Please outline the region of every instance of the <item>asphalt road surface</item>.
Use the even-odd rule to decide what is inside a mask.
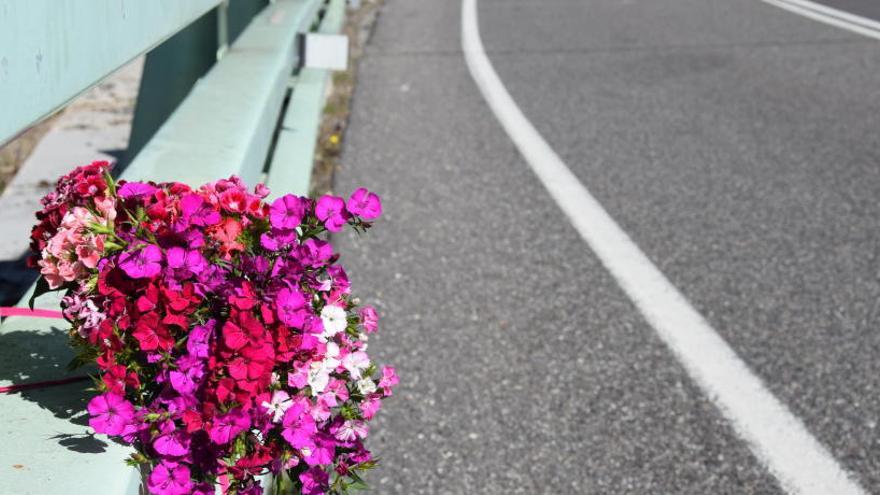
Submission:
[[[335,189],[342,194],[363,185],[382,194],[387,214],[366,237],[344,236],[337,239],[356,291],[380,309],[384,323],[370,348],[379,360],[396,364],[403,382],[372,430],[372,446],[383,462],[370,479],[376,494],[692,493],[696,494],[785,493],[786,487],[703,390],[579,234],[518,151],[481,94],[465,62],[461,41],[461,3],[456,0],[387,0],[360,67],[351,124]],[[880,42],[753,0],[478,0],[479,30],[489,59],[515,102],[574,175],[758,378],[866,493],[880,493],[880,63]],[[824,0],[824,4],[880,19],[880,9],[871,0]]]

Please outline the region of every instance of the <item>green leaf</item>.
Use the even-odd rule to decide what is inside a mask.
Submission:
[[[353,471],[348,471],[348,477],[353,481],[345,486],[346,490],[368,490],[369,488],[368,484],[357,474]]]
[[[365,471],[375,468],[379,463],[379,459],[374,459],[369,461],[364,462],[351,467],[350,470],[354,470]]]

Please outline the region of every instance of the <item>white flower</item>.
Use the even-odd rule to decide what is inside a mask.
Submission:
[[[287,409],[291,406],[293,401],[287,393],[279,390],[274,392],[270,402],[263,401],[262,406],[267,409],[267,414],[272,415],[272,423],[278,423],[282,418]]]
[[[328,357],[321,361],[313,362],[310,366],[307,381],[311,389],[313,396],[316,396],[325,390],[329,382],[329,375],[339,366],[340,361],[334,358]]]
[[[367,377],[357,381],[357,385],[358,389],[364,396],[374,393],[377,389],[375,382],[368,377]]]
[[[361,379],[362,373],[365,370],[370,366],[370,361],[368,355],[364,352],[358,351],[346,355],[342,360],[342,365],[349,373],[353,379],[357,380]]]
[[[321,312],[321,319],[324,327],[324,331],[321,335],[324,339],[328,339],[341,332],[344,331],[347,326],[347,315],[345,309],[339,306],[333,305],[325,305]]]

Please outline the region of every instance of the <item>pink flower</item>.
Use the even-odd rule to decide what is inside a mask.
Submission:
[[[382,368],[382,377],[379,382],[378,386],[382,389],[383,395],[387,397],[392,395],[392,389],[399,384],[399,378],[394,367],[386,366]]]
[[[103,218],[111,222],[114,221],[117,215],[116,212],[114,198],[95,198],[95,204],[96,208]]]
[[[260,198],[266,198],[270,193],[270,189],[266,185],[262,183],[258,183],[255,187],[254,192],[255,195]]]
[[[364,419],[371,420],[381,407],[380,398],[375,394],[370,396],[364,401],[360,405],[360,409],[364,418]]]
[[[344,442],[350,442],[359,439],[367,438],[368,432],[368,427],[364,421],[352,420],[347,420],[340,425],[336,430],[335,435],[336,438]]]
[[[147,486],[151,493],[155,495],[187,495],[191,493],[193,489],[193,483],[190,477],[190,472],[189,468],[182,464],[167,464],[163,462],[156,466],[153,470],[148,479]]]
[[[137,279],[142,278],[152,278],[159,274],[161,270],[162,253],[160,247],[150,244],[145,247],[137,251],[133,252],[129,251],[122,254],[119,259],[119,266],[129,277]]]
[[[134,406],[129,402],[124,399],[122,395],[111,393],[107,393],[94,397],[88,404],[87,409],[91,417],[88,424],[97,432],[109,435],[121,435],[131,428],[134,415]]]
[[[347,208],[349,212],[366,220],[372,220],[378,218],[382,213],[382,207],[380,197],[374,193],[370,192],[365,188],[358,188],[351,195],[347,203]]]
[[[375,332],[378,328],[379,317],[375,309],[371,306],[364,306],[360,311],[361,324],[365,332],[369,334]]]
[[[370,366],[370,361],[368,355],[362,351],[356,351],[345,356],[342,360],[342,365],[349,373],[352,378],[356,380],[361,379],[362,373],[365,370]]]
[[[59,272],[58,265],[51,260],[44,259],[37,262],[40,267],[40,273],[47,282],[51,289],[56,289],[62,286],[66,282],[61,276]]]
[[[287,393],[282,390],[276,390],[271,397],[271,402],[267,401],[263,401],[261,405],[272,418],[270,419],[274,423],[278,423],[282,418],[284,414],[290,407],[293,403],[288,393]]]
[[[75,252],[80,262],[86,267],[92,269],[96,268],[99,260],[103,254],[105,236],[101,235],[93,236],[87,242],[80,244],[75,247]]]
[[[247,199],[246,192],[241,189],[231,189],[223,192],[220,196],[220,203],[221,207],[228,211],[238,213],[243,212],[247,205]]]
[[[345,199],[336,196],[324,195],[318,201],[315,209],[315,213],[319,220],[323,222],[328,231],[333,232],[339,232],[346,223],[348,215],[345,208]]]
[[[279,229],[292,229],[297,227],[301,222],[306,212],[308,200],[289,194],[275,200],[272,204],[270,211],[270,222],[273,227]]]

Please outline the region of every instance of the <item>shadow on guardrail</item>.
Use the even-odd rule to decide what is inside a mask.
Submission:
[[[0,334],[0,347],[12,358],[0,363],[0,381],[16,385],[21,385],[43,380],[54,380],[64,377],[71,354],[68,344],[68,337],[65,329],[53,326],[48,333],[46,330],[19,330]],[[85,390],[91,386],[91,380],[63,385],[12,392],[50,412],[56,417],[69,421],[78,430],[88,425],[88,415],[86,411],[87,400],[90,395]],[[60,433],[49,437],[65,448],[75,452],[98,454],[106,451],[107,443],[84,431],[82,434]],[[45,325],[45,321],[34,324]]]

